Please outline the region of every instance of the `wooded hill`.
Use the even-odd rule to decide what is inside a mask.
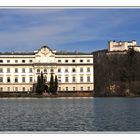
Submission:
[[[95,88],[95,95],[98,96],[140,96],[140,52],[136,52],[131,48],[124,54],[119,54],[121,53],[116,54],[114,53],[111,54],[105,50],[106,51],[102,51],[96,52],[94,54],[94,74],[95,80],[94,78]]]

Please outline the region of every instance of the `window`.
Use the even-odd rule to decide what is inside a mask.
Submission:
[[[10,87],[7,87],[7,91],[10,91]]]
[[[18,91],[18,87],[15,87],[15,91],[17,92]]]
[[[87,87],[87,90],[90,91],[90,87]]]
[[[45,67],[44,72],[45,73],[47,73],[47,69]]]
[[[3,82],[3,77],[0,77],[0,82]]]
[[[29,72],[32,73],[33,72],[32,68],[29,68]]]
[[[80,82],[83,82],[83,76],[80,77]]]
[[[15,73],[18,73],[18,68],[15,68]]]
[[[61,91],[61,87],[59,87],[59,91]]]
[[[32,89],[34,88],[30,87],[30,91],[34,90]]]
[[[25,91],[25,87],[22,87],[22,91]]]
[[[15,60],[15,63],[18,63],[18,60]]]
[[[61,83],[61,77],[58,77],[58,82]]]
[[[29,82],[33,82],[33,77],[30,77],[29,80]]]
[[[25,82],[25,77],[22,77],[22,82]]]
[[[68,91],[68,87],[66,87],[66,91]]]
[[[87,71],[88,72],[90,72],[90,68],[88,66]]]
[[[73,87],[73,91],[75,91],[75,87]]]
[[[18,77],[15,77],[15,83],[19,82],[18,81]]]
[[[10,77],[7,77],[7,82],[10,83]]]
[[[51,73],[55,72],[53,71],[55,70],[51,69]]]
[[[76,78],[74,77],[72,77],[72,82],[76,82]]]
[[[68,69],[65,69],[65,72],[68,72]]]
[[[58,60],[58,62],[61,62],[61,60]]]
[[[45,84],[47,81],[47,76],[45,74],[44,79]]]
[[[75,61],[76,60],[72,60],[73,64]]]
[[[0,87],[0,92],[4,91],[3,90],[3,87]]]
[[[3,73],[3,68],[0,68],[0,73]]]
[[[90,82],[90,76],[87,76],[87,82]]]
[[[22,73],[25,73],[25,68],[22,68]]]
[[[22,63],[25,63],[25,60],[22,60]]]
[[[82,58],[80,61],[81,62],[83,62]]]
[[[69,82],[68,77],[65,77],[65,82]]]
[[[30,63],[32,63],[32,60],[29,60]]]
[[[66,63],[68,63],[68,60],[65,60]]]
[[[80,72],[83,72],[83,68],[80,68]]]
[[[60,69],[59,67],[58,72],[61,72],[61,68]]]
[[[10,63],[10,60],[7,60],[7,63]]]
[[[7,73],[10,73],[10,68],[7,68]]]
[[[75,67],[74,69],[73,67],[72,72],[76,72]]]
[[[0,63],[3,63],[3,60],[0,60]]]
[[[83,91],[83,87],[81,87],[81,91]]]
[[[40,69],[37,69],[37,73],[40,73]]]
[[[87,62],[90,62],[90,59],[88,59]]]

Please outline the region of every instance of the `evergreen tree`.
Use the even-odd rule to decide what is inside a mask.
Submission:
[[[40,94],[41,92],[41,78],[38,74],[37,81],[36,92]]]
[[[45,82],[42,71],[41,73],[41,81],[40,79],[41,85],[40,83],[41,87],[40,86],[41,89],[42,94],[43,93],[45,89]]]
[[[54,86],[55,88],[55,95],[57,93],[58,85],[58,80],[56,74],[55,76]]]
[[[39,94],[42,94],[44,92],[45,88],[45,81],[43,75],[43,73],[41,71],[41,76],[38,75],[37,80],[36,92]]]
[[[54,86],[54,78],[52,73],[50,79],[50,85],[49,90],[53,95],[55,91]]]

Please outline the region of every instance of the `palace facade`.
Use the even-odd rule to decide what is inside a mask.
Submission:
[[[10,53],[0,53],[0,92],[20,92],[33,91],[33,86],[36,82],[37,84],[37,79],[38,75],[42,72],[45,78],[46,84],[49,84],[51,74],[56,75],[57,75],[58,81],[58,90],[59,92],[68,91],[86,91],[90,92],[94,90],[93,58],[93,55],[89,53],[69,52],[57,52],[52,50],[47,46],[43,46],[37,51],[36,51],[29,53],[14,53],[16,52]]]

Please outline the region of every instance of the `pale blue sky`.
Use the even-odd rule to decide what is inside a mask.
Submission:
[[[57,9],[47,8],[26,9],[28,8],[16,9],[2,9],[1,7],[0,12],[0,51],[4,52],[17,51],[33,51],[38,49],[42,46],[47,45],[52,49],[56,49],[58,51],[62,50],[73,51],[77,50],[83,52],[90,52],[101,49],[107,49],[107,44],[109,40],[118,40],[116,41],[125,40],[137,40],[138,44],[140,41],[140,9],[117,9],[119,8],[111,9],[106,9],[108,8],[100,9],[94,8],[90,9],[82,8],[61,8]]]

